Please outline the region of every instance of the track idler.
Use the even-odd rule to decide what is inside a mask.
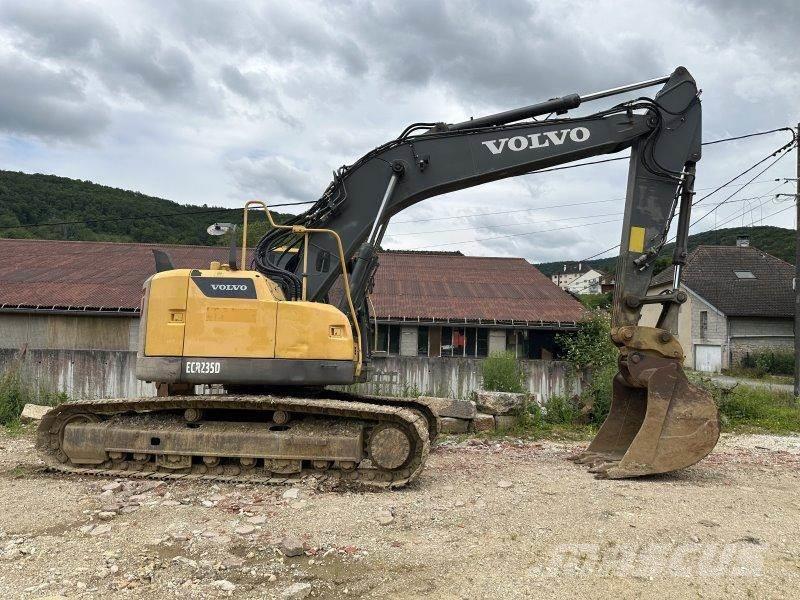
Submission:
[[[682,366],[684,355],[680,343],[667,331],[651,327],[628,326],[612,329],[612,339],[620,349],[619,370],[613,382],[613,395],[609,414],[587,450],[573,458],[577,463],[590,465],[590,471],[604,477],[616,479],[670,472],[694,464],[709,454],[718,441],[720,430],[718,410],[710,393],[690,383],[687,379]]]

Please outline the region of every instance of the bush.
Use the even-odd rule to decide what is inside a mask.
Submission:
[[[34,403],[43,405],[54,406],[68,399],[65,393],[55,393],[33,385],[23,377],[18,365],[14,365],[0,377],[0,424],[10,426],[17,423],[25,404]]]
[[[618,350],[611,340],[610,333],[610,316],[605,311],[595,310],[589,314],[585,320],[580,323],[576,334],[565,334],[558,336],[557,340],[564,350],[565,358],[578,370],[589,370],[589,379],[584,382],[581,398],[582,402],[588,409],[589,420],[595,424],[601,424],[605,419],[609,411],[612,395],[612,381],[617,372],[617,364]]]
[[[562,396],[552,396],[544,405],[544,413],[542,419],[544,422],[552,424],[571,425],[576,424],[581,416],[580,408],[575,400]]]
[[[752,353],[748,353],[742,360],[742,367],[748,369],[752,369],[757,376],[762,377],[767,374],[776,375],[794,375],[794,353],[790,351],[761,350]]]
[[[515,393],[521,393],[525,391],[523,383],[524,377],[520,364],[512,352],[499,352],[493,354],[484,360],[482,364],[483,388],[488,391],[510,392]]]

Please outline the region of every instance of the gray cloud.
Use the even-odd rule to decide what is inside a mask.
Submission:
[[[16,35],[17,52],[42,60],[51,60],[78,68],[93,75],[111,91],[124,93],[135,99],[196,103],[199,93],[192,60],[185,51],[174,45],[165,45],[160,36],[152,31],[145,31],[125,39],[117,25],[103,17],[103,13],[85,5],[47,1],[33,3],[10,1],[0,6],[0,16]]]
[[[792,50],[800,23],[800,8],[794,0],[755,4],[741,0],[700,2],[615,0],[542,2],[515,0],[408,0],[404,2],[241,1],[233,5],[209,0],[149,0],[136,3],[1,0],[0,128],[31,145],[27,153],[17,153],[0,133],[0,158],[8,168],[54,172],[131,187],[183,201],[234,204],[253,196],[293,201],[317,198],[329,181],[330,171],[391,138],[413,120],[457,120],[542,100],[559,94],[592,91],[665,74],[680,63],[689,67],[704,90],[704,134],[707,140],[796,122],[800,82],[796,75],[800,59]],[[386,238],[397,247],[411,248],[458,241],[468,253],[521,255],[535,260],[581,259],[619,241],[619,224],[576,219],[603,210],[619,212],[625,187],[625,164],[611,164],[516,178],[431,199],[398,215],[400,221],[525,207],[540,210],[518,218],[520,225],[486,230],[485,224],[503,224],[503,217],[434,222],[417,229],[439,232]],[[698,186],[714,187],[777,147],[779,137],[708,147],[698,169]],[[560,231],[540,221],[557,218],[593,224]],[[600,206],[548,208],[573,201],[616,199]],[[471,241],[526,229],[543,231],[531,235],[476,242]],[[66,155],[58,141],[92,141]],[[794,176],[789,158],[769,175]],[[390,227],[389,235],[415,229],[408,223]],[[735,214],[736,205],[720,208],[720,221]],[[776,184],[763,183],[748,187],[752,196]],[[581,107],[575,114],[586,114],[602,105]]]
[[[29,61],[21,61],[7,56],[0,58],[0,111],[0,129],[16,135],[30,135],[58,140],[72,141],[87,140],[102,131],[109,123],[109,110],[104,104],[87,100],[85,88],[85,78],[79,71],[50,69]]]
[[[324,186],[322,180],[317,181],[315,186],[313,175],[284,158],[279,156],[267,156],[257,158],[243,157],[229,161],[227,165],[239,188],[249,198],[263,199],[269,203],[274,199],[293,201],[304,201],[315,200],[320,194]]]

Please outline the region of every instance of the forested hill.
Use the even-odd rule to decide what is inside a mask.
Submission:
[[[58,176],[4,171],[0,171],[0,237],[159,243],[170,244],[227,244],[229,237],[212,237],[205,231],[210,224],[216,221],[242,223],[242,209],[216,209],[208,206],[186,205],[136,192]],[[59,223],[58,225],[40,226],[47,223]],[[282,220],[286,215],[278,215]]]
[[[749,236],[751,245],[785,261],[794,264],[795,260],[795,230],[771,226],[746,227],[728,228],[697,233],[689,236],[689,251],[700,245],[735,245],[738,236]],[[548,276],[563,269],[564,264],[573,270],[577,265],[576,261],[558,261],[538,264],[537,268]],[[587,262],[593,267],[604,272],[613,273],[616,267],[616,249],[611,257]],[[674,248],[674,244],[667,244],[663,250],[657,263],[657,271],[670,264],[670,259]]]

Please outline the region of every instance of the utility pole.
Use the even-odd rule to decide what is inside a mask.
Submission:
[[[797,157],[796,174],[796,192],[795,196],[796,212],[796,240],[795,263],[795,280],[794,284],[795,302],[794,337],[794,358],[795,362],[794,377],[794,393],[795,401],[800,395],[800,144],[796,144],[795,148]],[[800,137],[800,123],[798,123],[796,134]]]

